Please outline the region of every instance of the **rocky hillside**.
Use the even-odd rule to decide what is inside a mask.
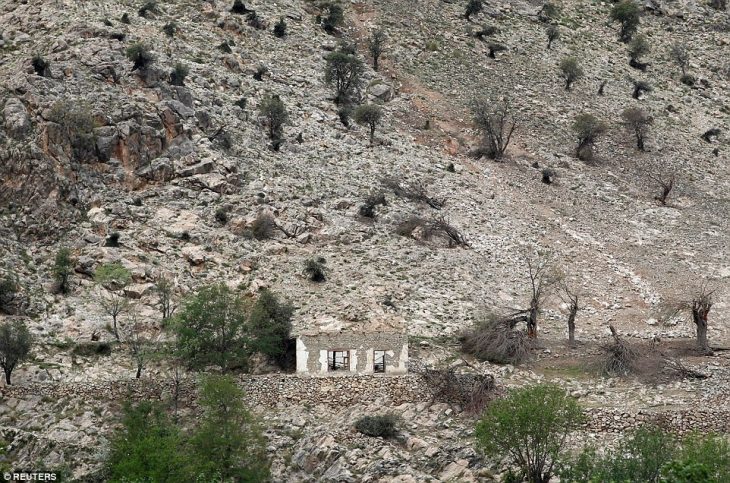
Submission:
[[[454,337],[482,312],[526,307],[529,301],[526,259],[538,250],[547,254],[583,300],[576,337],[590,344],[576,353],[564,350],[566,307],[557,296],[547,300],[540,323],[545,359],[591,355],[608,333],[608,324],[635,338],[688,339],[694,336],[693,324],[667,315],[677,301],[687,300],[705,282],[715,290],[708,337],[714,346],[730,346],[730,170],[727,134],[730,127],[730,17],[700,1],[647,1],[638,30],[650,43],[644,71],[630,67],[628,49],[610,18],[611,3],[564,0],[555,21],[561,34],[549,50],[541,4],[521,1],[490,2],[467,22],[462,0],[372,0],[345,2],[345,24],[330,36],[315,19],[323,13],[317,1],[295,0],[244,2],[257,18],[232,13],[230,1],[165,0],[141,16],[142,0],[5,0],[0,8],[0,274],[17,281],[19,291],[1,318],[24,317],[39,342],[34,361],[17,369],[18,385],[38,381],[70,382],[129,379],[134,371],[121,349],[108,357],[77,358],[67,348],[96,336],[111,340],[91,276],[100,263],[119,261],[133,272],[133,284],[127,288],[150,332],[160,332],[154,281],[160,274],[172,277],[179,296],[219,280],[252,294],[265,286],[283,294],[296,306],[295,325],[368,323],[394,314],[405,319],[418,359],[434,363],[454,360]],[[450,409],[414,405],[400,408],[413,419],[414,438],[431,433],[430,439],[373,454],[354,438],[318,460],[332,480],[371,481],[410,473],[417,481],[458,478],[463,467],[476,479],[484,465],[470,445],[471,420],[452,420]],[[324,80],[325,56],[343,41],[354,42],[366,64],[363,101],[380,104],[385,115],[371,147],[366,127],[342,124],[332,89]],[[472,156],[479,143],[469,104],[476,98],[509,101],[518,126],[503,163]],[[325,447],[364,407],[333,411],[319,407],[303,416],[307,423],[273,423],[272,445],[294,445],[281,434],[296,431],[299,448]],[[580,397],[598,393],[597,407],[620,405],[627,387],[620,383],[579,379],[541,366],[500,373],[508,386],[555,376]],[[636,409],[657,404],[692,405],[683,392],[696,390],[698,399],[716,397],[714,384],[649,390],[633,382]],[[593,162],[577,160],[573,120],[584,112],[594,114],[609,126],[597,143]],[[455,246],[443,237],[401,236],[399,226],[412,217],[444,220],[466,237],[469,246]],[[289,113],[280,150],[272,151],[259,107],[269,95],[279,96]],[[52,270],[55,253],[65,245],[76,261],[69,295],[55,293]],[[639,107],[653,117],[643,153],[622,124],[622,111]],[[318,465],[305,450],[277,463],[278,477],[302,479]],[[52,434],[58,421],[24,422],[25,402],[15,400],[7,427],[21,427],[35,435]],[[380,71],[372,70],[366,39],[378,28],[387,36]],[[139,41],[150,47],[154,60],[149,68],[136,70],[124,52]],[[576,58],[585,74],[567,91],[558,64],[569,55]],[[441,208],[396,195],[391,181],[422,188]],[[314,284],[302,273],[307,259],[324,258],[327,282]],[[693,86],[680,81],[682,72],[670,55],[674,44],[686,47]],[[657,177],[676,180],[665,206],[657,202]],[[113,413],[108,407],[95,416],[63,420],[73,430]],[[183,86],[170,85],[170,73],[179,62],[190,69]],[[360,211],[367,198],[381,194],[385,200],[369,218]],[[727,358],[691,360],[722,375]],[[431,443],[444,440],[448,456],[437,460]],[[271,29],[283,17],[288,35],[279,39]],[[651,90],[632,98],[636,80],[650,84]],[[541,182],[545,168],[551,170],[551,184]],[[50,461],[73,465],[68,455]],[[411,470],[402,465],[416,451]]]

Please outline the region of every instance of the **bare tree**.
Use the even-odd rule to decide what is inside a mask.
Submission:
[[[706,283],[702,283],[689,304],[691,310],[692,320],[696,327],[696,336],[698,348],[706,354],[711,355],[712,351],[708,343],[707,338],[708,318],[710,310],[713,304],[712,297],[715,291],[709,289]]]
[[[666,205],[669,196],[674,187],[675,181],[675,173],[649,173],[648,176],[650,180],[660,187],[661,193],[653,197],[662,205]]]
[[[480,132],[483,138],[483,142],[480,151],[484,153],[492,159],[498,160],[502,158],[509,144],[517,123],[512,114],[509,101],[498,103],[485,98],[481,98],[474,101],[472,105],[472,111],[475,125]]]
[[[130,307],[130,302],[122,290],[115,290],[107,289],[100,294],[99,301],[103,311],[112,318],[112,324],[111,331],[118,342],[120,340],[119,327],[119,318],[122,314],[127,313]]]
[[[396,196],[410,200],[425,203],[432,208],[439,209],[444,206],[445,200],[441,198],[436,198],[429,195],[426,186],[420,181],[414,181],[410,182],[400,180],[403,178],[387,177],[381,181],[384,187],[393,191]]]
[[[171,279],[164,275],[159,275],[155,282],[154,288],[159,297],[158,303],[162,316],[162,320],[165,321],[171,318],[177,308],[174,301],[175,291],[174,283]]]
[[[549,256],[541,254],[535,255],[527,255],[525,258],[530,284],[530,303],[527,322],[527,331],[528,337],[534,339],[538,337],[538,317],[542,304],[553,288],[558,279],[553,271],[552,262]]]
[[[578,310],[580,310],[579,301],[579,294],[570,287],[567,282],[563,280],[560,285],[560,297],[562,301],[568,305],[568,333],[569,345],[572,346],[575,344],[575,322]]]
[[[649,127],[653,122],[653,118],[640,108],[628,108],[622,112],[623,125],[629,132],[633,133],[636,139],[637,147],[641,152],[645,151],[645,140],[648,133]]]
[[[637,170],[639,177],[645,179],[647,183],[653,189],[661,191],[653,198],[662,205],[666,205],[669,197],[676,184],[676,174],[662,159],[647,159],[640,162],[636,161]]]
[[[680,67],[683,76],[686,75],[686,70],[689,64],[690,58],[689,52],[684,45],[679,43],[675,44],[671,47],[670,54],[671,59]]]
[[[131,307],[129,313],[129,323],[124,326],[121,331],[123,341],[128,347],[136,366],[136,373],[135,378],[139,379],[146,363],[154,347],[155,340],[146,334],[144,325],[140,320],[136,307]]]

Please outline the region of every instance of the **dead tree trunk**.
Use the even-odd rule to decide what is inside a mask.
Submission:
[[[571,304],[568,319],[569,343],[572,347],[575,343],[575,321],[578,309],[577,303]]]
[[[696,326],[696,337],[699,350],[707,354],[712,354],[712,351],[709,346],[707,338],[707,327],[709,312],[712,306],[711,292],[710,294],[703,290],[693,299],[691,309],[693,322]]]
[[[528,338],[536,339],[538,336],[537,321],[538,323],[538,305],[537,301],[533,300],[529,313],[529,316],[527,322],[527,328]]]

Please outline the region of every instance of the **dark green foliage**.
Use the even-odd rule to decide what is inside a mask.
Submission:
[[[16,298],[19,291],[19,287],[16,281],[9,275],[8,275],[0,279],[0,312],[10,311],[8,307]]]
[[[247,106],[248,102],[247,98],[243,97],[238,100],[234,102],[234,106],[235,105],[239,107],[243,110],[245,110]]]
[[[11,376],[12,372],[18,364],[28,358],[33,342],[32,337],[27,327],[23,321],[17,319],[12,321],[8,321],[0,324],[0,368],[2,368],[5,375],[5,381],[7,385],[11,385]]]
[[[632,431],[622,440],[617,449],[603,456],[598,455],[592,446],[587,447],[574,458],[566,459],[561,465],[559,472],[562,481],[567,483],[592,482],[641,482],[684,483],[718,483],[730,481],[730,444],[723,436],[711,434],[704,435],[692,434],[682,440],[655,426],[645,426]]]
[[[653,89],[650,84],[644,81],[639,80],[635,80],[633,83],[634,87],[632,95],[633,99],[639,99],[643,93],[651,92]]]
[[[224,225],[228,222],[228,213],[229,209],[226,207],[219,207],[215,212],[215,219],[220,223]]]
[[[566,394],[564,390],[557,386],[544,384],[511,390],[506,398],[494,401],[488,405],[481,419],[477,425],[475,435],[478,442],[487,454],[499,458],[508,456],[512,463],[520,468],[523,478],[527,481],[537,483],[548,482],[553,474],[553,469],[565,446],[566,436],[580,425],[584,419],[582,411],[576,401]]]
[[[69,101],[58,101],[51,109],[49,116],[49,121],[57,123],[61,128],[63,132],[69,140],[74,158],[80,161],[95,159],[97,158],[96,145],[96,136],[94,132],[96,125],[95,121],[88,107],[81,103],[76,103]]]
[[[576,149],[576,155],[579,159],[590,162],[593,158],[593,148],[597,140],[602,134],[606,132],[607,128],[606,124],[601,121],[591,114],[582,114],[578,116],[574,122],[573,127],[578,139],[578,145]]]
[[[629,55],[632,60],[638,61],[644,56],[650,52],[651,48],[647,39],[645,35],[640,34],[633,37],[629,44]]]
[[[107,238],[105,241],[105,246],[108,247],[114,247],[116,248],[120,246],[120,240],[121,234],[117,232],[112,232]]]
[[[69,291],[68,279],[73,271],[73,261],[71,258],[71,253],[68,248],[62,247],[58,251],[55,257],[53,269],[53,275],[58,287],[58,290],[63,294],[67,294]]]
[[[175,64],[173,71],[170,74],[170,84],[174,86],[184,86],[184,82],[189,72],[189,68],[185,65],[179,62]]]
[[[621,26],[620,31],[620,39],[624,42],[630,41],[636,31],[640,21],[640,7],[632,0],[621,0],[619,3],[615,4],[611,11],[610,16],[613,21],[619,22]]]
[[[113,32],[109,34],[110,38],[121,42],[125,40],[126,38],[126,34],[121,32]]]
[[[126,24],[130,24],[131,22],[128,13],[125,13],[121,16],[120,21],[120,22]]]
[[[143,5],[138,11],[139,16],[146,18],[149,13],[157,14],[160,13],[159,9],[157,5],[157,2],[153,0],[149,0],[143,4]]]
[[[325,79],[326,83],[334,87],[335,91],[335,103],[339,105],[352,103],[359,95],[363,82],[364,67],[363,63],[355,53],[351,53],[346,46],[342,46],[339,50],[328,54],[325,58],[326,62]]]
[[[541,172],[541,179],[542,183],[547,184],[552,184],[555,173],[552,169],[548,168],[544,168]]]
[[[154,60],[154,58],[149,47],[142,43],[135,43],[126,49],[126,55],[129,60],[133,62],[133,66],[132,71],[146,69]]]
[[[556,4],[550,2],[546,2],[542,7],[539,12],[538,16],[541,21],[546,22],[553,22],[559,20],[561,12],[561,8]]]
[[[562,59],[559,66],[561,71],[561,74],[565,81],[565,89],[570,90],[573,84],[584,75],[582,68],[580,66],[576,57],[567,57]]]
[[[83,357],[104,356],[110,355],[112,351],[110,344],[106,342],[97,342],[94,341],[90,342],[85,342],[75,345],[72,351],[72,354]]]
[[[256,71],[253,75],[253,78],[258,81],[263,81],[263,76],[268,73],[268,68],[265,66],[261,65],[259,66],[258,66]]]
[[[374,416],[366,416],[357,420],[354,427],[361,433],[367,436],[375,437],[390,438],[394,436],[398,433],[398,427],[399,419],[395,414],[389,414]]]
[[[310,281],[320,283],[326,281],[326,269],[325,264],[326,262],[324,258],[320,257],[316,259],[308,259],[305,263],[304,273],[305,273]]]
[[[471,16],[477,14],[482,11],[483,7],[482,0],[469,0],[466,7],[465,13],[465,17],[467,20],[471,20]]]
[[[683,74],[680,78],[680,82],[690,87],[694,86],[696,82],[696,80],[694,76],[690,74]]]
[[[322,16],[322,26],[325,31],[330,34],[334,34],[337,30],[344,22],[344,12],[342,6],[337,3],[331,2],[326,4],[325,3],[323,10],[326,11],[326,15]]]
[[[50,77],[51,74],[50,69],[50,63],[40,56],[36,55],[32,59],[31,63],[37,75],[45,77]]]
[[[262,211],[257,216],[251,225],[251,235],[257,240],[264,240],[272,237],[277,226],[273,217],[268,211]]]
[[[499,43],[491,43],[487,45],[489,50],[488,56],[493,59],[496,59],[496,53],[504,51],[508,50],[507,49],[507,47]]]
[[[175,330],[177,334],[177,351],[181,358],[193,369],[203,369],[211,365],[219,367],[225,372],[237,368],[248,368],[249,346],[251,337],[246,329],[247,317],[247,309],[242,297],[223,284],[202,287],[195,295],[186,301],[181,311],[175,318]]]
[[[727,0],[710,0],[709,4],[714,9],[722,11],[727,10]]]
[[[247,24],[252,27],[258,30],[264,30],[267,28],[266,24],[262,18],[254,11],[250,11],[247,15]]]
[[[106,465],[106,481],[117,482],[146,481],[160,483],[174,483],[194,480],[189,464],[193,463],[186,454],[183,438],[179,430],[169,419],[160,405],[145,401],[134,406],[128,403],[123,407],[122,427],[111,437],[110,452]]]
[[[251,343],[251,351],[263,355],[283,369],[292,369],[295,363],[294,342],[291,337],[293,306],[285,302],[280,301],[276,294],[266,289],[260,292],[258,297],[251,309],[248,330],[255,336]]]
[[[376,127],[380,124],[382,117],[382,110],[379,106],[372,104],[365,104],[357,107],[354,113],[354,118],[357,123],[368,127],[370,135],[370,145],[374,145],[375,133]]]
[[[379,68],[379,59],[383,52],[385,41],[385,33],[381,30],[375,30],[371,35],[368,40],[368,48],[371,55],[373,59],[373,68],[376,72]]]
[[[204,477],[205,481],[260,482],[269,481],[269,462],[266,450],[266,441],[256,420],[243,403],[246,399],[245,394],[237,387],[232,377],[220,376],[208,376],[203,379],[199,402],[204,412],[198,427],[190,439],[192,454],[190,460],[194,462],[196,469],[196,474]]]
[[[178,28],[176,23],[174,22],[169,22],[163,26],[163,32],[169,37],[174,37],[177,32]]]
[[[379,193],[368,196],[363,205],[360,206],[359,211],[360,216],[367,218],[375,218],[375,210],[378,205],[386,206],[387,202],[383,193]]]
[[[279,151],[280,147],[283,142],[283,127],[288,121],[288,113],[285,105],[278,95],[269,95],[264,98],[259,108],[259,111],[264,120],[264,125],[267,131],[268,136],[271,141],[271,148],[275,151]]]
[[[235,14],[245,14],[251,12],[245,6],[245,4],[240,0],[235,0],[230,11]]]
[[[105,26],[112,27],[113,25],[113,23],[107,18],[105,18],[102,22]]]
[[[232,53],[232,50],[228,42],[224,41],[218,47],[218,49],[225,53]]]
[[[547,49],[550,50],[553,42],[558,39],[559,39],[560,35],[560,31],[558,26],[551,24],[546,29],[546,33],[548,40]]]
[[[352,107],[349,105],[342,105],[338,110],[338,117],[341,123],[345,127],[349,129],[351,116],[353,111]]]
[[[283,17],[281,17],[277,23],[275,25],[273,31],[274,35],[279,38],[283,38],[286,37],[287,33],[287,25]]]

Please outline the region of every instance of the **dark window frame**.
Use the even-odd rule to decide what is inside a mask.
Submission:
[[[387,350],[374,350],[373,367],[373,373],[385,373],[387,364],[386,363],[386,356]],[[379,364],[378,357],[378,353],[382,354],[381,358],[381,362]]]
[[[350,349],[332,349],[328,351],[328,355],[327,368],[328,372],[346,371],[350,371]],[[341,366],[337,366],[337,354],[342,353],[342,361]]]

